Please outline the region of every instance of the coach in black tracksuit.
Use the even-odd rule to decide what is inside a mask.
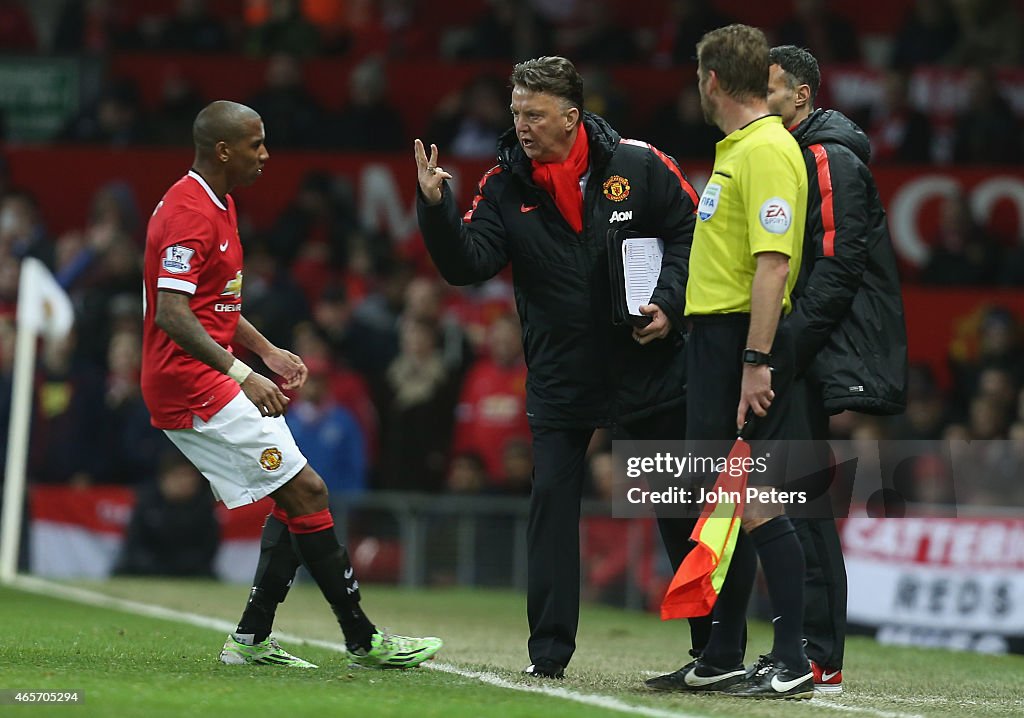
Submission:
[[[645,143],[622,139],[602,118],[582,110],[582,79],[565,58],[547,57],[520,63],[513,71],[512,113],[515,126],[498,141],[498,165],[484,175],[471,208],[463,217],[443,180],[451,176],[437,165],[437,148],[432,145],[429,159],[419,139],[416,143],[419,187],[417,208],[419,223],[427,248],[443,277],[454,286],[485,281],[511,262],[528,372],[526,410],[533,435],[534,471],[528,532],[529,674],[560,678],[574,651],[579,609],[579,523],[585,452],[595,427],[612,426],[619,436],[681,439],[684,434],[685,371],[682,333],[688,258],[694,223],[695,193],[673,160]],[[648,326],[636,329],[613,325],[607,234],[617,227],[664,239],[665,250],[658,286],[644,312],[653,318]],[[688,548],[686,526],[676,532],[670,556],[677,565]]]
[[[837,111],[812,108],[821,79],[815,58],[805,50],[783,45],[770,51],[769,108],[781,116],[802,149],[808,173],[808,207],[802,268],[794,293],[794,308],[786,321],[796,339],[797,386],[802,395],[811,437],[821,440],[828,439],[828,416],[846,410],[882,415],[902,413],[906,404],[907,340],[897,267],[884,210],[868,164],[870,153],[869,139],[853,122]],[[840,690],[846,626],[846,574],[838,533],[833,519],[795,519],[795,525],[805,553],[806,568],[804,633],[819,689]]]

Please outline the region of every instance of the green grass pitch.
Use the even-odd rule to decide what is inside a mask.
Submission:
[[[622,716],[632,713],[662,718],[677,714],[688,718],[837,716],[883,718],[1024,715],[1024,658],[883,646],[858,637],[848,642],[845,695],[808,701],[748,701],[726,697],[653,694],[641,689],[642,680],[655,672],[675,669],[685,661],[686,622],[663,623],[654,616],[584,605],[577,653],[563,682],[524,679],[518,672],[528,663],[524,597],[510,592],[459,589],[403,590],[371,585],[364,588],[364,607],[377,624],[398,633],[440,635],[447,643],[431,668],[385,672],[348,668],[341,654],[324,646],[281,641],[287,649],[322,666],[314,671],[222,666],[216,659],[225,634],[217,627],[204,627],[7,588],[0,589],[0,689],[85,691],[82,705],[0,706],[0,716],[138,716],[143,717],[229,715],[461,717]],[[230,623],[236,619],[246,597],[246,588],[209,581],[119,580],[77,586],[112,597],[161,606]],[[295,636],[341,644],[340,632],[314,586],[303,584],[296,586],[278,614],[277,630]],[[751,625],[747,657],[749,663],[771,646],[767,626]],[[514,690],[536,686],[546,692]]]

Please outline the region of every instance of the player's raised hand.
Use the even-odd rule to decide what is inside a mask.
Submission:
[[[441,202],[443,180],[452,178],[452,175],[437,165],[438,155],[438,147],[434,144],[430,145],[430,158],[427,157],[423,142],[419,139],[414,140],[414,153],[417,166],[418,182],[422,193],[429,204],[437,204]]]

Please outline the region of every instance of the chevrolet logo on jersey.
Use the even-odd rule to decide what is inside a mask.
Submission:
[[[238,270],[234,278],[233,278],[227,282],[220,296],[235,296],[233,297],[240,300],[243,280],[243,276],[241,270]]]

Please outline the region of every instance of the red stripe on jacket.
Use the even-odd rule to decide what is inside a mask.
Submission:
[[[500,165],[496,165],[486,172],[482,177],[478,186],[478,191],[473,199],[471,207],[465,214],[463,218],[463,222],[470,222],[473,214],[479,203],[483,197],[483,188],[492,175],[500,173],[502,169]]]
[[[824,232],[822,244],[823,244],[823,256],[834,256],[835,222],[833,200],[833,189],[827,153],[823,145],[816,144],[809,147],[815,159],[816,164],[819,188],[821,195],[821,216]]]
[[[620,139],[621,143],[648,147],[675,175],[679,181],[682,189],[688,194],[694,206],[695,210],[699,200],[697,195],[691,184],[685,178],[677,165],[664,153],[652,145],[648,143],[640,141],[627,139]]]

